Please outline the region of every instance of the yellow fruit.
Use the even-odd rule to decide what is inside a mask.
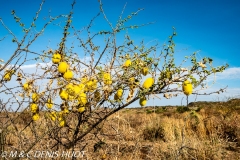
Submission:
[[[130,78],[129,79],[129,86],[131,89],[135,88],[134,82],[135,84],[135,79],[136,78],[132,77]]]
[[[65,80],[71,80],[72,79],[74,75],[72,71],[71,70],[67,70],[64,74],[63,76]]]
[[[80,107],[78,110],[78,112],[83,113],[85,111],[85,107]]]
[[[103,76],[103,80],[104,84],[108,85],[112,84],[112,81],[110,73],[104,73]]]
[[[125,67],[129,67],[131,64],[131,60],[126,60],[126,62],[124,64]]]
[[[81,106],[85,105],[87,102],[87,95],[84,93],[80,93],[78,97],[78,101]]]
[[[114,96],[114,100],[118,100],[121,99],[121,98],[123,94],[123,90],[122,89],[118,89],[115,95]]]
[[[142,97],[141,99],[140,97],[139,103],[141,106],[145,106],[147,102],[147,101],[146,97]]]
[[[91,90],[92,82],[91,80],[87,82],[85,88],[86,93],[87,92]]]
[[[55,64],[58,64],[61,60],[61,55],[58,53],[54,53],[52,58],[52,62]]]
[[[74,95],[76,96],[77,95],[82,91],[83,91],[80,87],[79,85],[75,85],[73,86],[74,90]]]
[[[85,90],[86,92],[90,91],[91,92],[97,89],[97,80],[96,79],[92,79],[86,83]]]
[[[92,85],[91,89],[94,90],[98,89],[97,88],[97,83],[99,82],[95,79],[90,80],[92,81]]]
[[[26,83],[23,85],[23,88],[26,92],[29,88],[29,85],[30,84]]]
[[[10,81],[11,79],[11,74],[10,73],[6,73],[3,78],[5,81]]]
[[[88,80],[87,76],[85,76],[81,78],[81,83],[86,84]]]
[[[154,83],[154,79],[150,77],[151,78],[147,78],[143,84],[142,88],[143,86],[143,88],[148,89],[151,87],[152,87],[152,86]]]
[[[69,95],[66,90],[61,90],[60,92],[60,96],[62,100],[68,100],[69,96]]]
[[[68,68],[68,64],[65,62],[60,62],[58,67],[58,71],[61,73],[65,73],[66,72]]]
[[[82,83],[81,83],[78,85],[81,91],[84,91],[85,85]]]
[[[97,90],[94,94],[94,97],[95,101],[99,101],[101,98],[101,93],[98,91]]]
[[[132,77],[130,78],[129,79],[130,83],[133,84],[135,80],[135,79],[136,78]]]
[[[57,116],[56,113],[57,112],[51,112],[50,115],[50,119],[51,117],[52,121],[55,121]]]
[[[59,121],[59,123],[60,127],[64,127],[66,125],[66,121],[64,120],[63,120]]]
[[[68,114],[69,112],[68,108],[64,108],[63,111],[64,114]]]
[[[12,80],[11,79],[11,77],[14,73],[14,70],[7,70],[4,75],[3,80],[8,81]]]
[[[33,122],[34,121],[37,121],[40,117],[38,113],[35,113],[32,117]]]
[[[141,71],[142,75],[146,76],[148,73],[148,67],[143,67]]]
[[[51,109],[53,105],[53,103],[51,99],[48,99],[46,105],[48,109]]]
[[[66,85],[66,91],[70,96],[74,96],[75,94],[74,85],[72,83],[68,83],[70,84]]]
[[[182,89],[184,93],[184,94],[188,96],[188,95],[192,94],[192,89],[193,91],[192,85],[190,81],[186,80],[187,81],[184,81],[182,85]]]
[[[123,91],[123,89],[118,89],[116,95],[117,93],[117,95],[119,98],[122,97]]]
[[[32,96],[32,101],[34,102],[38,102],[39,100],[39,95],[37,93],[33,93]]]
[[[76,97],[74,96],[69,95],[68,100],[73,101],[71,100],[75,100]]]
[[[39,109],[37,104],[33,103],[30,105],[30,109],[32,113],[37,113]]]
[[[58,121],[63,121],[64,120],[63,116],[63,112],[62,111],[58,113]]]

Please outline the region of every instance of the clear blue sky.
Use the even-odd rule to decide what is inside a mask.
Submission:
[[[230,88],[237,90],[236,93],[240,92],[240,76],[236,76],[240,74],[240,43],[239,39],[240,35],[239,29],[240,29],[240,0],[200,0],[196,1],[190,0],[102,0],[106,14],[110,21],[115,25],[123,7],[127,2],[124,17],[140,8],[145,8],[138,15],[131,20],[129,24],[141,24],[149,22],[156,22],[154,24],[137,29],[128,30],[133,39],[139,40],[143,39],[147,42],[156,39],[162,44],[172,32],[172,27],[174,26],[178,34],[175,40],[178,49],[187,49],[177,54],[176,57],[181,58],[192,53],[194,51],[201,50],[200,55],[203,57],[208,56],[214,59],[214,63],[216,66],[228,63],[233,70],[225,74],[228,78],[218,81],[222,85],[229,84]],[[5,23],[17,36],[21,36],[22,32],[11,15],[11,10],[15,10],[16,13],[27,26],[33,18],[42,0],[0,0],[0,16]],[[73,24],[76,28],[80,29],[88,24],[93,17],[99,12],[99,4],[97,0],[76,0],[76,4],[73,17]],[[68,14],[72,2],[69,0],[46,0],[38,22],[36,27],[42,27],[43,17],[48,16],[48,11],[51,10],[51,15]],[[52,40],[51,44],[58,43],[61,36],[62,35],[58,27],[51,25],[46,31],[44,35],[37,41],[36,48],[43,49],[48,45],[48,39]],[[0,43],[0,58],[7,60],[10,56],[13,48],[9,42],[13,38],[9,35],[6,40]],[[102,29],[109,29],[107,24],[103,19],[101,15],[95,22],[93,29],[94,32]],[[1,25],[0,26],[0,39],[8,34]]]

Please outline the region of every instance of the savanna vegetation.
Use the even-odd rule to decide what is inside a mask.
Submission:
[[[196,52],[183,58],[182,62],[178,64],[175,60],[175,45],[174,38],[177,34],[175,28],[166,43],[160,47],[157,42],[146,46],[143,40],[136,44],[127,32],[140,27],[147,27],[150,23],[139,25],[129,25],[131,18],[135,18],[142,9],[140,9],[123,17],[124,7],[115,26],[107,18],[100,0],[99,5],[100,11],[84,28],[76,28],[73,24],[75,18],[73,18],[76,1],[73,1],[68,15],[48,16],[44,25],[39,24],[41,29],[37,31],[38,23],[42,21],[39,19],[45,0],[41,3],[38,11],[30,24],[24,24],[14,9],[10,12],[22,32],[22,36],[16,36],[1,18],[0,23],[4,29],[12,38],[10,43],[14,43],[16,48],[9,59],[2,62],[0,70],[1,78],[0,93],[2,97],[0,102],[1,126],[1,153],[13,150],[26,153],[37,150],[46,151],[82,151],[86,152],[83,158],[94,159],[203,159],[236,158],[238,154],[239,127],[237,123],[239,116],[238,110],[239,106],[239,101],[210,106],[205,104],[198,105],[196,109],[192,109],[191,105],[177,108],[171,107],[131,109],[126,108],[137,100],[142,107],[147,106],[148,99],[155,95],[169,99],[185,93],[186,97],[192,94],[201,95],[198,91],[207,87],[205,82],[208,77],[225,70],[229,65],[214,67],[212,58],[206,57],[198,60]],[[57,45],[53,47],[47,47],[40,51],[32,47],[39,37],[44,36],[44,32],[57,21],[62,30],[62,37]],[[92,24],[99,16],[103,17],[108,26],[105,30],[91,31]],[[36,66],[33,73],[26,72],[23,67],[33,61]],[[204,93],[205,96],[211,94],[224,92],[224,87],[210,93]],[[122,36],[122,44],[117,43],[117,36]],[[99,45],[99,37],[105,45]],[[3,37],[0,42],[8,39]],[[77,159],[73,155],[71,159]],[[14,157],[18,159],[23,157]]]

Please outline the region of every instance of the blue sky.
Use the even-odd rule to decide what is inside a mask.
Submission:
[[[219,75],[219,79],[216,84],[212,87],[213,89],[229,85],[229,93],[222,96],[233,96],[240,95],[240,53],[240,42],[239,40],[240,34],[239,30],[240,26],[240,0],[203,0],[199,1],[185,0],[108,0],[102,0],[104,9],[109,21],[115,24],[125,4],[127,4],[123,17],[124,17],[140,8],[144,8],[144,11],[142,11],[128,23],[132,25],[152,22],[156,23],[141,28],[128,31],[132,39],[139,41],[143,39],[147,42],[154,40],[158,40],[161,46],[172,32],[172,27],[174,26],[178,35],[175,39],[175,42],[179,51],[176,55],[176,59],[183,59],[184,56],[189,55],[194,51],[201,50],[199,57],[210,57],[214,59],[214,65],[217,66],[227,63],[231,66],[223,75]],[[9,1],[0,0],[0,16],[4,22],[18,37],[22,37],[22,30],[16,23],[11,15],[11,10],[15,10],[17,14],[26,25],[29,26],[42,0],[7,0]],[[73,25],[78,29],[80,29],[88,24],[93,17],[99,12],[99,4],[97,0],[76,0],[76,4],[73,17]],[[71,1],[67,0],[46,0],[37,23],[37,29],[43,25],[43,18],[47,16],[50,9],[53,17],[60,14],[68,14],[71,7]],[[49,45],[49,40],[51,40],[50,46],[54,48],[59,41],[62,35],[61,30],[58,26],[51,25],[46,30],[43,36],[41,36],[33,48],[37,50],[41,50],[45,48]],[[14,46],[11,42],[12,38],[0,25],[0,38],[7,36],[5,40],[0,43],[0,58],[7,60],[14,50]],[[94,23],[92,31],[96,32],[102,29],[110,29],[101,15]],[[179,100],[174,101],[168,100],[163,104],[175,104],[175,102],[179,104]],[[215,96],[210,96],[201,99],[215,100]]]

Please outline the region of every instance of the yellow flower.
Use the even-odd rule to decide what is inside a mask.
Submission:
[[[78,112],[83,113],[85,111],[85,107],[79,107]]]
[[[23,88],[26,92],[29,88],[29,84],[27,82],[23,85]]]
[[[152,87],[152,86],[154,83],[154,79],[150,77],[151,78],[147,78],[143,84],[143,88],[148,89],[151,87]]]
[[[127,59],[129,60],[126,60],[125,64],[124,62],[124,67],[129,67],[131,64],[131,60]]]
[[[58,67],[58,71],[61,73],[65,73],[66,72],[68,68],[68,64],[65,62],[60,62]]]
[[[78,101],[81,106],[85,105],[87,102],[87,95],[84,93],[80,93],[78,97]]]
[[[58,121],[63,121],[64,120],[63,113],[62,111],[58,113]]]
[[[78,85],[81,91],[84,91],[85,87],[86,86],[82,83],[81,83]]]
[[[30,105],[30,109],[32,113],[37,113],[39,109],[37,104],[33,103]]]
[[[78,85],[75,85],[73,86],[74,90],[74,95],[76,96],[77,95],[82,91],[84,90]]]
[[[121,99],[121,98],[123,94],[123,90],[122,89],[118,89],[115,95],[114,96],[114,100],[118,100]]]
[[[34,113],[36,114],[33,114],[32,119],[33,121],[37,121],[40,117],[38,113]]]
[[[147,101],[146,97],[141,97],[139,101],[139,103],[141,106],[145,106],[147,102]]]
[[[112,84],[112,81],[110,73],[104,73],[103,76],[103,80],[104,84],[108,85]]]
[[[90,91],[91,92],[97,89],[97,80],[96,79],[92,79],[90,80],[86,83],[85,90],[86,92]]]
[[[70,84],[66,85],[66,90],[67,92],[70,96],[74,96],[75,94],[74,87],[72,83],[68,83]]]
[[[51,109],[53,105],[53,103],[51,99],[48,99],[46,105],[48,109]]]
[[[50,118],[53,120],[51,121],[55,121],[57,116],[56,114],[57,113],[53,111],[53,112],[50,113]]]
[[[52,61],[54,64],[58,64],[61,60],[61,55],[57,52],[56,52],[53,54]]]
[[[146,76],[148,73],[148,67],[143,67],[141,71],[142,75]]]
[[[59,121],[59,123],[60,127],[64,127],[66,125],[66,121],[64,120],[63,120]]]
[[[32,101],[34,102],[38,102],[40,97],[39,96],[37,93],[33,93],[32,96]]]
[[[65,80],[71,80],[72,79],[74,75],[72,71],[71,70],[67,70],[64,74],[63,76]]]
[[[11,79],[11,77],[10,73],[6,73],[3,78],[5,81],[10,81]]]
[[[87,92],[91,90],[92,82],[91,80],[87,82],[85,88],[86,93]]]
[[[65,107],[63,110],[64,115],[65,114],[68,114],[69,112],[68,108]]]
[[[69,97],[69,95],[66,90],[61,90],[60,92],[60,96],[62,100],[67,100]]]
[[[14,70],[7,70],[4,75],[3,80],[8,81],[12,80],[11,79],[11,77],[14,73]]]
[[[92,90],[96,90],[97,89],[97,85],[98,81],[96,79],[92,79],[92,88],[91,86]]]
[[[182,89],[184,93],[184,94],[188,96],[188,95],[192,94],[192,89],[193,91],[192,85],[190,81],[186,80],[187,81],[184,81],[182,85]]]

